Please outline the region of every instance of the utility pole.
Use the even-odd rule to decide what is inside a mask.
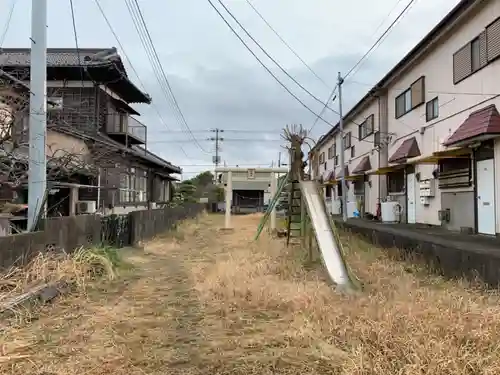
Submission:
[[[45,216],[45,198],[47,184],[46,179],[46,136],[47,114],[47,62],[47,0],[32,0],[30,70],[29,143],[29,165],[28,188],[28,230],[33,230],[39,216]]]
[[[220,142],[224,140],[223,138],[219,136],[224,130],[222,129],[217,128],[210,130],[215,133],[215,137],[211,137],[207,139],[215,142],[215,156],[213,156],[213,162],[215,166],[214,172],[214,176],[216,182],[217,181],[217,177],[215,171],[220,163],[221,158],[219,153],[220,151]]]
[[[279,152],[278,159],[278,168],[282,167],[281,166],[281,152]]]
[[[339,71],[338,76],[338,90],[339,112],[340,119],[339,122],[339,127],[341,139],[340,140],[340,147],[341,149],[339,155],[340,161],[339,159],[340,168],[341,166],[340,176],[342,191],[342,195],[341,200],[343,220],[344,222],[347,221],[347,189],[345,177],[345,166],[344,155],[345,151],[344,132],[343,130],[344,126],[343,122],[342,101],[342,85],[344,81]]]

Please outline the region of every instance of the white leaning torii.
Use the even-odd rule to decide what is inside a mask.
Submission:
[[[262,181],[262,179],[255,178],[257,177],[255,176],[268,174],[268,177],[264,181],[269,181],[270,185],[270,197],[275,197],[277,190],[277,182],[276,173],[288,173],[288,168],[255,168],[221,167],[215,169],[215,173],[225,173],[227,176],[225,191],[225,229],[231,229],[231,207],[233,191],[232,185],[233,181],[233,173],[241,172],[246,173],[246,177],[245,181]],[[272,229],[276,229],[276,209],[274,208],[271,213],[270,224]]]

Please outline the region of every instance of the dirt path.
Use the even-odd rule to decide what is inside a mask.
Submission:
[[[73,296],[44,309],[41,318],[29,325],[9,332],[1,339],[0,374],[74,375],[207,374],[343,374],[347,375],[426,374],[497,374],[500,367],[498,336],[500,332],[500,301],[496,293],[485,293],[462,284],[427,275],[420,269],[392,261],[356,238],[346,238],[349,261],[367,287],[362,296],[343,296],[334,292],[319,267],[305,267],[304,253],[297,249],[286,249],[281,241],[271,239],[265,234],[257,244],[252,241],[259,219],[257,215],[234,217],[235,232],[229,233],[219,232],[224,217],[206,216],[186,224],[179,231],[147,244],[144,251],[127,252],[126,259],[135,266],[116,282],[91,288],[87,296]]]

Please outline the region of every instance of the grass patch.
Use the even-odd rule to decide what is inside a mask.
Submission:
[[[346,260],[364,284],[364,290],[358,295],[339,294],[331,287],[320,266],[312,267],[307,262],[307,253],[298,247],[285,247],[283,239],[274,239],[265,231],[258,242],[252,241],[261,216],[255,215],[233,217],[234,231],[221,236],[218,231],[224,220],[222,215],[207,215],[197,220],[190,220],[179,226],[184,238],[164,237],[145,244],[144,252],[134,252],[134,278],[119,279],[114,290],[106,288],[86,299],[77,297],[62,301],[33,325],[9,332],[0,338],[0,374],[39,374],[45,372],[58,374],[211,374],[254,375],[258,374],[419,375],[491,375],[500,373],[500,346],[497,338],[500,333],[500,299],[497,291],[488,291],[464,281],[450,281],[429,273],[423,265],[394,261],[389,250],[378,248],[348,233],[341,233]]]
[[[18,323],[34,319],[34,314],[38,309],[37,298],[33,299],[32,292],[44,289],[47,285],[56,288],[64,287],[72,292],[84,292],[93,283],[116,279],[120,268],[125,269],[131,267],[122,261],[116,249],[109,247],[99,247],[85,248],[81,247],[72,253],[40,253],[36,256],[24,267],[14,267],[0,276],[0,307],[3,311],[4,316],[15,317]]]
[[[304,251],[299,248],[285,248],[282,241],[274,241],[264,235],[258,243],[244,247],[238,244],[239,240],[226,247],[213,266],[196,271],[196,287],[207,310],[202,326],[210,340],[211,348],[204,348],[212,363],[224,363],[225,370],[240,374],[282,373],[305,374],[451,374],[500,374],[500,348],[496,338],[500,331],[500,299],[497,291],[488,291],[462,280],[452,281],[430,273],[423,264],[395,261],[386,249],[381,249],[349,234],[341,233],[347,262],[365,286],[363,292],[355,297],[334,292],[318,269],[312,270],[304,264]],[[249,225],[250,218],[240,220],[240,227]]]

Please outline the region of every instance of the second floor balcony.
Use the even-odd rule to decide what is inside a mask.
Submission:
[[[108,114],[106,121],[106,131],[109,137],[110,137],[117,141],[126,145],[134,145],[145,144],[147,139],[147,127],[139,121],[127,114],[119,113],[115,113],[113,114]]]

